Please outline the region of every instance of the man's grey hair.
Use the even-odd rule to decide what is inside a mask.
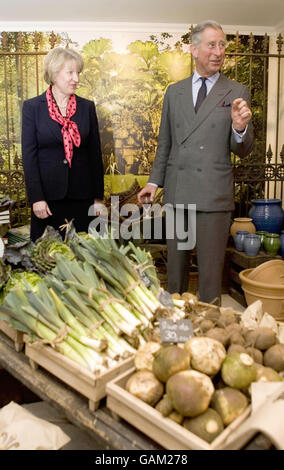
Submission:
[[[221,30],[224,33],[221,25],[215,21],[211,20],[206,20],[202,22],[201,22],[195,26],[191,34],[191,42],[194,46],[198,47],[202,40],[202,35],[205,29],[210,28],[217,30]]]

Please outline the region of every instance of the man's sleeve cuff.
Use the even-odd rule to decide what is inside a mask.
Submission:
[[[232,124],[232,130],[234,134],[235,138],[238,144],[239,143],[243,142],[243,139],[246,133],[248,126],[246,126],[246,128],[242,131],[236,131],[233,126]]]

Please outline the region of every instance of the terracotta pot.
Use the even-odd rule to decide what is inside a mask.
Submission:
[[[239,229],[240,231],[247,230],[249,233],[254,234],[256,231],[256,229],[253,223],[251,218],[242,217],[240,218],[234,218],[234,221],[232,225],[231,224],[230,232],[233,238],[236,233]]]
[[[249,274],[249,278],[257,282],[277,285],[280,284],[284,284],[284,260],[271,260],[261,264],[252,270],[253,271]]]
[[[246,301],[248,306],[257,300],[262,300],[263,312],[266,312],[273,316],[276,319],[282,320],[284,313],[284,284],[271,284],[259,282],[250,279],[250,274],[253,270],[253,268],[249,268],[251,269],[246,269],[240,272],[239,275],[242,284],[242,288],[245,294]]]

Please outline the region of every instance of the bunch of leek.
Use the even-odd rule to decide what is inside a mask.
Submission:
[[[91,327],[90,322],[96,323],[100,322],[103,323],[103,328],[108,330],[108,340],[110,342],[109,333],[113,339],[113,334],[115,334],[115,342],[119,341],[117,337],[123,334],[128,338],[138,338],[139,344],[142,340],[140,333],[140,328],[150,325],[150,322],[125,301],[117,296],[107,288],[103,280],[98,277],[95,269],[89,263],[75,260],[67,260],[62,257],[57,260],[56,268],[46,278],[47,284],[56,291],[72,311],[76,310],[76,314],[85,325]],[[123,348],[127,347],[124,341]]]
[[[37,295],[26,284],[26,290],[16,289],[12,290],[6,297],[2,307],[0,316],[14,328],[27,333],[33,339],[39,340],[51,345],[57,350],[76,362],[86,367],[94,373],[98,373],[103,371],[114,364],[113,359],[114,355],[108,355],[106,350],[107,344],[106,339],[96,337],[92,335],[92,331],[81,323],[71,312],[52,289],[48,289],[45,283],[40,283]]]
[[[145,318],[149,321],[153,319],[157,309],[162,308],[161,304],[151,290],[145,286],[133,264],[118,247],[114,239],[110,236],[102,238],[95,232],[91,232],[88,240],[79,236],[79,244],[72,247],[77,257],[85,261],[95,269],[97,273],[105,282],[108,288],[115,296],[125,298],[130,305],[135,309],[135,313],[140,320],[146,325]]]

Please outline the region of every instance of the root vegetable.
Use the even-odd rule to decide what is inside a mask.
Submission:
[[[166,392],[173,404],[174,409],[186,417],[194,417],[205,411],[208,407],[214,391],[214,387],[210,378],[206,375],[196,371],[190,370],[186,371],[182,371],[170,377],[166,385]]]
[[[273,369],[272,368],[263,366],[259,364],[257,364],[257,369],[256,382],[268,382],[281,381],[283,380],[281,376]]]
[[[233,312],[229,311],[231,312],[222,312],[217,322],[217,324],[219,327],[224,328],[229,325],[231,324],[235,324],[236,320],[236,316]]]
[[[226,356],[226,351],[223,345],[218,341],[212,338],[206,337],[193,337],[187,341],[184,345],[184,349],[189,352],[190,360],[190,364],[192,368],[196,370],[205,374],[211,375],[215,375],[221,368],[222,363]]]
[[[264,353],[264,365],[272,368],[278,372],[284,371],[284,345],[282,344],[276,344],[272,346]]]
[[[227,352],[228,354],[232,352],[246,353],[246,351],[245,347],[239,344],[231,344],[228,349]]]
[[[204,333],[213,328],[214,328],[214,324],[212,320],[204,319],[206,320],[203,320],[200,324],[200,328],[203,333]]]
[[[272,346],[276,343],[276,334],[271,328],[265,327],[260,327],[253,330],[249,330],[247,333],[245,337],[247,346],[251,346],[258,349],[262,350],[266,350]]]
[[[240,389],[244,389],[248,387],[253,380],[254,382],[256,375],[256,367],[254,361],[250,355],[244,353],[231,352],[233,353],[228,354],[224,361],[222,365],[221,372],[222,378],[226,384],[230,387]]]
[[[258,349],[251,347],[247,347],[246,350],[247,354],[248,354],[252,357],[255,362],[259,364],[263,364],[263,353]]]
[[[159,382],[152,372],[148,371],[138,371],[133,374],[128,380],[126,384],[126,390],[133,395],[150,405],[153,406],[159,401],[162,396],[164,392],[164,388],[163,384]]]
[[[169,415],[168,418],[177,423],[178,424],[182,424],[184,418],[181,414],[176,411],[172,411]]]
[[[234,331],[230,334],[229,339],[230,344],[238,344],[242,346],[246,345],[245,344],[245,340],[244,337],[238,332]]]
[[[182,300],[189,301],[194,300],[192,301],[197,302],[197,298],[196,295],[192,294],[188,292],[184,292],[183,294],[182,292],[181,298]]]
[[[210,329],[210,330],[206,332],[205,336],[212,338],[222,343],[224,347],[226,347],[229,341],[229,336],[225,329],[223,328],[215,327],[217,328]]]
[[[171,401],[167,395],[165,394],[161,400],[159,401],[155,407],[161,414],[165,417],[169,416],[173,409],[173,406]]]
[[[147,370],[152,371],[152,366],[154,358],[154,354],[158,352],[162,345],[156,342],[149,341],[139,348],[135,356],[134,360],[134,364],[137,370]]]
[[[211,308],[205,314],[205,318],[214,322],[215,322],[219,319],[220,315],[220,313],[219,309]]]
[[[184,349],[177,346],[168,346],[166,347],[162,347],[154,359],[153,364],[153,371],[158,380],[162,382],[166,382],[171,376],[182,370],[188,369],[190,364],[190,357],[188,351],[184,350]]]
[[[186,429],[195,434],[207,442],[210,443],[223,431],[224,427],[221,416],[214,410],[209,407],[205,412],[196,417],[191,419],[187,418],[184,421],[183,425]]]
[[[234,324],[230,324],[225,327],[225,330],[230,334],[234,332],[237,332],[241,334],[243,333],[243,329],[241,325],[237,323],[232,323]]]
[[[171,295],[173,299],[181,300],[181,295],[178,293],[174,293],[172,294]]]
[[[244,412],[248,405],[248,399],[243,393],[238,390],[228,387],[223,388],[225,389],[216,390],[212,398],[211,405],[214,410],[218,412],[222,419],[225,426],[229,425],[233,421]]]

